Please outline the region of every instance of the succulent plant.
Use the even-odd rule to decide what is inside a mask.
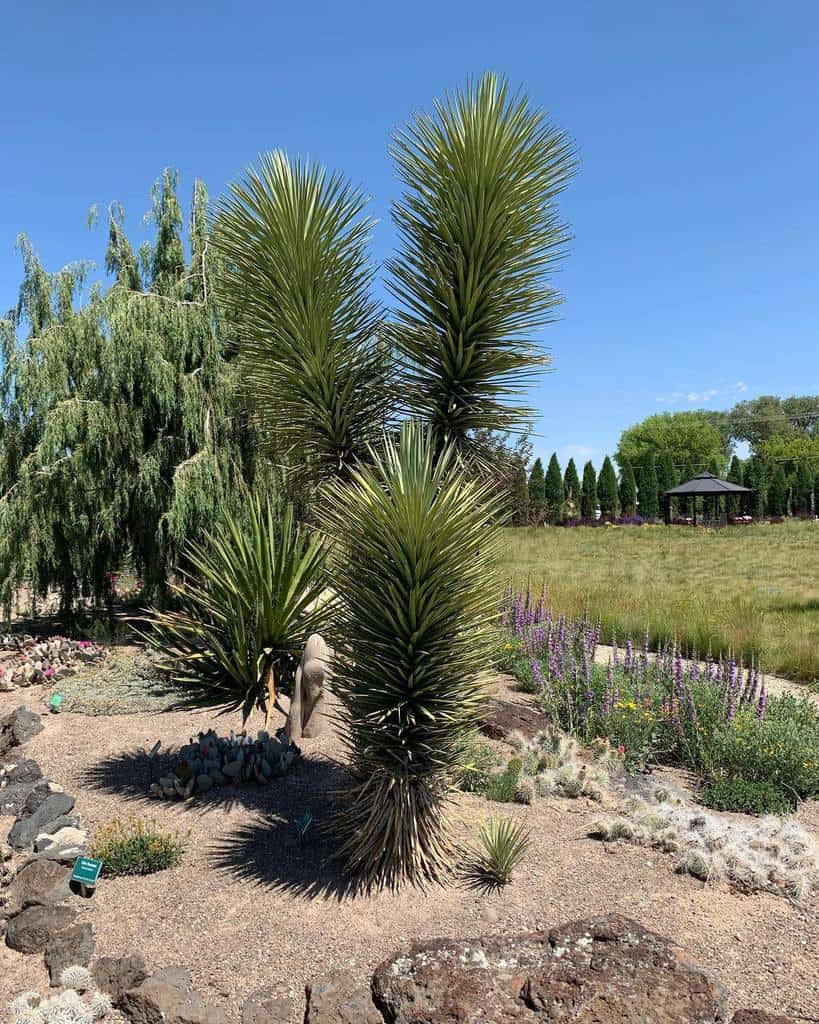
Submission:
[[[78,992],[83,992],[91,988],[93,983],[91,973],[85,966],[77,965],[70,965],[63,970],[60,976],[60,983],[64,988]]]
[[[96,1021],[103,1020],[112,1008],[112,1001],[110,996],[106,993],[95,991],[92,996],[90,1007],[92,1018]]]

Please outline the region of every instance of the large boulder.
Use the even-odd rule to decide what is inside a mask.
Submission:
[[[104,956],[97,959],[91,968],[92,974],[98,989],[108,994],[111,998],[114,1005],[118,1005],[124,993],[130,989],[138,987],[148,976],[144,959],[140,954],[128,954],[120,957]]]
[[[392,959],[379,966],[373,978],[373,997],[385,1018],[395,1024],[464,1024],[480,1020],[484,1024],[547,1021],[551,1024],[674,1024],[688,1020],[700,1024],[722,1024],[726,1015],[725,991],[716,980],[688,960],[676,944],[617,914],[567,924],[551,931],[469,941],[455,940],[414,944],[407,954]]]
[[[45,947],[44,960],[53,987],[59,985],[62,972],[69,966],[76,965],[87,966],[94,950],[95,941],[92,925],[88,922],[80,922],[54,934]]]
[[[21,850],[32,847],[38,835],[48,831],[50,826],[70,812],[74,806],[74,799],[65,793],[49,793],[34,812],[17,820],[9,833],[8,842],[14,849]]]
[[[22,953],[29,954],[42,953],[56,934],[73,926],[76,920],[76,911],[70,906],[58,904],[51,906],[34,905],[23,910],[8,921],[6,936],[6,943],[10,948]]]
[[[0,757],[6,755],[8,751],[26,742],[44,728],[40,716],[22,705],[0,719]]]
[[[186,969],[177,967],[160,970],[137,986],[125,992],[119,1000],[119,1006],[123,1014],[134,1024],[226,1024],[227,1018],[221,1009],[204,1003],[201,995],[191,989],[191,978]]]
[[[241,1024],[290,1024],[296,1014],[294,1001],[290,996],[281,994],[271,989],[264,988],[255,991],[248,996],[243,1005],[241,1016]],[[378,1024],[384,1024],[379,1016]]]
[[[11,917],[27,907],[34,905],[50,905],[68,900],[71,895],[69,884],[71,870],[54,861],[40,860],[32,860],[22,867],[11,882],[4,894],[6,906],[0,907],[0,916]]]

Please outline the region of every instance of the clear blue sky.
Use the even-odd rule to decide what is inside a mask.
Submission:
[[[599,461],[625,426],[661,409],[730,406],[738,396],[819,392],[819,7],[813,2],[564,2],[487,3],[483,0],[403,3],[145,2],[139,4],[39,2],[4,4],[0,57],[0,310],[13,305],[21,273],[14,238],[25,230],[50,269],[83,256],[101,261],[105,232],[88,233],[84,219],[91,203],[120,199],[136,232],[152,181],[167,164],[180,169],[184,193],[199,175],[214,195],[262,150],[280,147],[319,159],[366,187],[379,222],[373,248],[379,262],[390,253],[394,239],[388,211],[397,186],[386,150],[390,130],[439,94],[487,68],[500,71],[525,88],[577,142],[583,167],[562,204],[576,239],[558,282],[566,297],[561,321],[543,333],[555,366],[532,396],[540,414],[536,451]]]

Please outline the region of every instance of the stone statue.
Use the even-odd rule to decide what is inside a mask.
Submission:
[[[293,740],[303,738],[314,738],[320,735],[323,728],[326,708],[325,689],[331,678],[331,664],[332,652],[320,635],[315,633],[308,638],[300,663],[296,671],[293,695],[286,730],[289,737]]]

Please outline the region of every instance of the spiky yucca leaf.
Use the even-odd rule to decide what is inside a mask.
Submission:
[[[389,361],[376,333],[382,313],[368,294],[373,274],[367,250],[372,221],[364,215],[367,198],[336,174],[328,176],[322,167],[289,160],[285,154],[278,152],[261,156],[258,169],[249,168],[242,182],[231,184],[228,196],[221,201],[212,242],[223,258],[223,269],[216,286],[239,326],[241,364],[248,395],[263,431],[276,444],[291,448],[319,474],[341,474],[381,436],[392,400]]]
[[[513,873],[525,854],[530,840],[529,832],[523,823],[516,823],[511,819],[492,818],[480,827],[477,847],[469,852],[465,874],[467,881],[474,885],[491,887],[506,885],[511,879]]]
[[[215,532],[207,535],[204,544],[190,543],[185,554],[190,568],[171,589],[180,607],[165,611],[155,610],[140,635],[160,653],[159,667],[171,673],[175,681],[188,687],[190,704],[242,710],[245,720],[255,707],[267,707],[269,673],[288,672],[299,657],[310,634],[321,629],[330,606],[321,602],[326,586],[327,545],[318,536],[310,536],[295,523],[291,508],[287,508],[279,521],[269,500],[264,506],[256,497],[248,497],[244,519],[226,514]]]
[[[367,886],[395,886],[405,880],[421,883],[439,878],[449,869],[453,847],[447,824],[447,806],[452,776],[463,756],[464,745],[484,705],[494,639],[496,534],[492,524],[497,510],[488,486],[469,477],[450,447],[435,458],[435,444],[419,422],[403,425],[399,440],[387,439],[372,467],[358,467],[347,485],[335,481],[328,489],[320,514],[326,530],[336,538],[344,554],[334,567],[333,584],[339,596],[339,631],[350,645],[347,659],[336,654],[334,688],[341,702],[341,724],[356,782],[335,822],[347,867]]]
[[[552,319],[560,297],[546,279],[562,256],[569,236],[554,203],[576,169],[573,143],[521,94],[511,95],[506,81],[486,73],[478,83],[435,104],[435,115],[420,114],[395,137],[391,151],[407,191],[392,209],[400,240],[400,253],[387,264],[392,274],[391,289],[400,302],[394,338],[401,367],[403,399],[412,414],[427,421],[445,439],[464,449],[474,445],[473,431],[521,429],[531,412],[512,403],[524,385],[547,361],[531,335]]]

